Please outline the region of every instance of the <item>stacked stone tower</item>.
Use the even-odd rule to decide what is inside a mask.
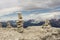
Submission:
[[[17,26],[19,32],[23,32],[23,21],[21,13],[19,11],[18,15]]]
[[[46,19],[45,22],[44,26],[45,25],[46,26],[50,25],[50,21]]]
[[[42,27],[45,28],[49,28],[47,29],[51,28],[51,25],[49,20],[47,18],[45,21],[45,25],[44,23]]]
[[[12,27],[9,21],[7,21],[7,28],[11,28]]]

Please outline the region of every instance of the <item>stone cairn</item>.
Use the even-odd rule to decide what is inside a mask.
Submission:
[[[12,27],[9,21],[7,21],[7,28],[11,28]]]
[[[45,24],[43,24],[43,28],[50,28],[51,27],[50,22],[47,18],[45,21]]]
[[[23,21],[21,13],[18,13],[18,18],[20,18],[16,21],[17,23],[17,31],[19,32],[23,32]]]

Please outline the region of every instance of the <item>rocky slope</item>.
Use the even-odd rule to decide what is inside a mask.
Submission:
[[[60,40],[60,28],[56,28],[48,26],[47,27],[43,26],[45,27],[41,26],[36,26],[38,27],[34,26],[30,26],[32,27],[25,28],[24,31],[25,32],[20,33],[15,30],[12,28],[11,29],[7,28],[5,29],[6,28],[1,29],[3,28],[0,28],[0,40]]]

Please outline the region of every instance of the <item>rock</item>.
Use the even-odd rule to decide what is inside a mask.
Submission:
[[[15,28],[11,28],[7,29],[6,27],[6,29],[0,28],[0,40],[60,40],[60,28],[56,28],[52,27],[48,28],[44,29],[46,28],[42,28],[42,26],[34,26],[26,28],[25,28],[23,33],[20,33],[15,30],[13,29]],[[17,28],[16,27],[16,29],[17,29]]]

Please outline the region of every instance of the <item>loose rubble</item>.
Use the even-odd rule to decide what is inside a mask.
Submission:
[[[4,29],[0,28],[0,40],[60,40],[60,28],[56,28],[52,27],[45,29],[41,26],[33,26],[29,27],[23,30],[25,31],[22,33],[20,33],[15,30],[13,29],[15,28],[6,29],[2,28]]]

